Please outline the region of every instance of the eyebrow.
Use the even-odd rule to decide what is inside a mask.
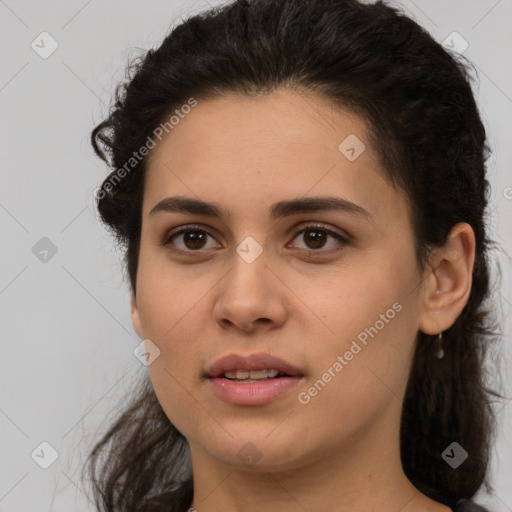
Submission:
[[[332,211],[343,212],[365,218],[366,220],[373,221],[371,214],[361,206],[348,200],[337,197],[328,196],[326,197],[311,197],[277,202],[270,207],[270,214],[271,218],[275,219],[287,217],[298,214],[322,211]],[[153,207],[149,213],[150,216],[160,212],[168,212],[187,213],[219,218],[223,217],[223,209],[216,203],[211,203],[196,199],[183,197],[169,197],[160,201]],[[229,216],[229,211],[224,212]]]

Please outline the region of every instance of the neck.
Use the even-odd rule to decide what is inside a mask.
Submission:
[[[335,451],[330,444],[314,458],[310,458],[306,461],[296,461],[291,465],[272,465],[247,467],[225,463],[213,457],[196,444],[190,443],[190,448],[194,485],[194,498],[192,506],[198,512],[260,512],[264,510],[268,512],[317,512],[338,512],[342,511],[363,512],[374,510],[381,512],[435,512],[449,512],[449,508],[435,502],[419,492],[406,477],[401,466],[399,447],[398,424],[392,431],[396,433],[390,440],[388,420],[398,415],[391,409],[382,420],[374,423],[364,432],[360,431]]]

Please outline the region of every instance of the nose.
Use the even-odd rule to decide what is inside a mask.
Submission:
[[[223,329],[236,328],[246,332],[251,332],[261,326],[267,329],[274,329],[283,325],[289,313],[288,299],[291,292],[289,290],[273,269],[266,264],[265,259],[262,255],[252,262],[248,262],[235,253],[233,263],[231,268],[219,284],[219,290],[214,309],[214,316],[216,321]]]

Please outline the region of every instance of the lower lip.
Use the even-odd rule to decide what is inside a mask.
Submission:
[[[282,377],[259,382],[246,383],[240,382],[236,382],[223,378],[210,378],[206,379],[212,384],[214,394],[222,400],[237,405],[261,405],[271,401],[295,387],[305,378],[297,376],[295,377]]]

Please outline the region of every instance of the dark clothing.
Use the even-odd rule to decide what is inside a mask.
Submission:
[[[170,512],[169,507],[169,497],[165,498],[165,494],[154,497],[146,502],[143,512]],[[489,510],[481,506],[470,500],[464,499],[460,499],[453,510],[453,512],[490,512]],[[183,504],[178,508],[184,512],[188,512],[192,499],[191,495],[186,498],[187,505]]]
[[[487,509],[481,506],[470,500],[462,499],[457,502],[456,508],[455,506],[454,512],[489,512]]]

